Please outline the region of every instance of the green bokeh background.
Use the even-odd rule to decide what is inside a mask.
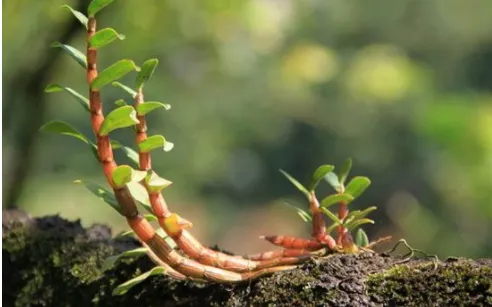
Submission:
[[[300,194],[277,172],[281,167],[305,182],[319,164],[340,164],[347,156],[354,159],[353,175],[364,175],[372,178],[372,187],[352,206],[359,209],[375,204],[380,209],[372,215],[377,224],[364,227],[372,238],[388,235],[405,238],[414,246],[443,256],[456,255],[479,257],[492,255],[492,20],[492,2],[488,0],[329,1],[323,0],[186,0],[120,0],[113,3],[100,15],[99,28],[111,26],[128,38],[101,49],[98,66],[102,69],[122,58],[131,58],[138,64],[153,56],[161,61],[152,80],[146,87],[146,98],[172,104],[171,111],[156,110],[148,117],[150,134],[161,133],[176,145],[170,153],[155,151],[153,157],[154,167],[160,175],[174,182],[165,192],[170,207],[195,223],[193,233],[206,242],[240,253],[261,251],[271,247],[257,239],[258,235],[275,233],[309,235],[309,228],[282,202],[288,198],[305,207]],[[38,134],[31,155],[34,159],[20,197],[14,203],[35,216],[58,213],[69,218],[80,218],[85,226],[96,222],[111,224],[116,232],[126,228],[125,221],[108,207],[71,181],[83,178],[103,183],[101,171],[83,144],[68,137]],[[41,54],[49,44],[49,31],[64,26],[72,16],[58,7],[67,1],[24,0],[3,2],[4,117],[23,115],[5,113],[7,104],[26,105],[24,94],[9,77],[17,72],[35,69]],[[49,95],[45,106],[48,111],[43,121],[58,118],[69,122],[88,135],[91,131],[87,115],[71,97],[62,93]],[[70,57],[61,56],[49,80],[86,93],[85,73]],[[12,141],[20,137],[13,128],[4,126],[3,153],[3,193],[9,192],[10,167],[18,157]],[[109,87],[103,90],[105,109],[115,108],[114,101],[125,96],[120,90]],[[112,135],[121,142],[132,144],[132,131],[118,131]],[[81,29],[69,44],[83,50],[85,34]],[[325,195],[329,190],[326,183],[318,195]],[[132,84],[132,75],[124,78],[123,83]],[[119,163],[125,163],[124,157],[118,155]]]

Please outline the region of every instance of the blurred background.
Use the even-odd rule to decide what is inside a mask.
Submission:
[[[145,92],[146,98],[172,104],[171,111],[156,110],[149,117],[149,134],[161,133],[176,146],[171,152],[153,151],[153,163],[159,174],[175,183],[164,192],[171,208],[195,223],[192,232],[208,245],[219,244],[222,248],[245,254],[272,248],[257,238],[260,234],[291,234],[309,237],[309,228],[284,201],[289,200],[303,208],[308,208],[300,193],[277,171],[282,168],[306,183],[316,167],[322,164],[340,165],[347,156],[354,159],[353,175],[370,176],[373,185],[352,207],[357,210],[374,204],[380,209],[371,215],[377,224],[365,227],[371,238],[389,235],[406,239],[415,247],[444,256],[492,256],[492,23],[492,1],[484,0],[327,1],[323,0],[145,0],[116,1],[100,14],[99,28],[111,26],[128,38],[100,49],[99,70],[122,58],[131,58],[138,64],[153,56],[161,61]],[[102,171],[82,142],[64,136],[42,135],[36,131],[45,122],[54,118],[65,120],[91,137],[92,133],[87,115],[67,93],[44,94],[43,89],[49,83],[58,83],[86,94],[85,72],[69,57],[48,46],[57,40],[85,50],[85,31],[61,5],[67,3],[78,9],[88,1],[3,1],[3,208],[17,206],[36,216],[58,213],[69,219],[80,219],[85,226],[100,222],[111,225],[116,233],[127,228],[123,219],[73,180],[85,179],[103,183]],[[113,101],[126,96],[120,90],[108,87],[102,92],[106,111],[115,107]],[[132,131],[117,131],[112,137],[128,145],[133,145]],[[322,197],[331,191],[325,182],[318,195]],[[134,75],[129,75],[121,82],[132,85]],[[119,163],[128,163],[124,156],[117,155]]]

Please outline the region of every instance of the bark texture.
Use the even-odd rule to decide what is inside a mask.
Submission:
[[[122,296],[111,296],[112,288],[152,268],[153,264],[144,256],[137,259],[127,259],[120,261],[109,271],[101,273],[101,265],[107,257],[138,246],[137,242],[132,239],[114,240],[108,227],[98,224],[84,230],[79,221],[68,221],[56,216],[32,219],[20,210],[3,211],[3,277],[3,303],[7,306],[263,306],[486,306],[492,306],[492,259],[475,260],[452,258],[436,263],[430,260],[416,259],[403,264],[396,264],[402,258],[368,253],[356,255],[336,255],[310,261],[289,272],[279,273],[241,284],[235,285],[175,281],[163,276],[152,276]]]

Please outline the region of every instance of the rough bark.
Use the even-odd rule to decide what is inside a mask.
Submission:
[[[296,269],[236,285],[174,281],[164,276],[153,276],[130,290],[126,295],[114,297],[110,294],[115,286],[151,268],[153,264],[145,257],[120,261],[110,270],[102,273],[100,268],[104,258],[138,246],[134,239],[114,240],[108,227],[98,224],[84,230],[79,221],[71,222],[55,216],[32,219],[19,210],[3,211],[3,301],[6,306],[299,306],[492,306],[492,259],[473,260],[453,258],[437,263],[430,260],[415,259],[403,264],[396,264],[401,258],[368,253],[356,255],[333,255],[326,258],[309,261]]]

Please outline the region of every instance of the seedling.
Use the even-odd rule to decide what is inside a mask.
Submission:
[[[62,6],[74,15],[87,30],[87,49],[84,53],[71,46],[56,42],[52,47],[61,48],[81,66],[87,78],[89,94],[88,98],[69,87],[57,84],[48,85],[45,90],[49,93],[66,92],[82,107],[82,112],[87,112],[95,137],[88,137],[66,122],[54,120],[41,127],[41,131],[71,136],[83,142],[99,163],[107,181],[108,188],[82,180],[76,180],[125,218],[131,230],[122,235],[135,235],[143,247],[109,258],[102,267],[106,270],[122,257],[134,257],[145,253],[157,264],[155,268],[117,287],[113,293],[117,295],[126,293],[131,287],[152,275],[165,274],[177,279],[192,279],[211,282],[234,283],[252,279],[267,274],[293,269],[295,265],[312,257],[324,254],[325,250],[336,251],[357,252],[349,232],[363,224],[373,222],[364,217],[374,208],[349,213],[348,204],[358,197],[369,184],[368,178],[356,177],[345,188],[344,183],[350,169],[350,159],[336,178],[333,172],[334,166],[324,165],[317,169],[309,186],[305,188],[289,175],[285,174],[307,198],[310,204],[311,214],[299,209],[298,213],[313,225],[313,240],[278,236],[263,237],[277,245],[283,246],[284,250],[268,252],[242,257],[227,255],[204,247],[188,230],[193,226],[191,222],[170,211],[161,192],[170,186],[172,182],[159,176],[152,167],[151,152],[159,148],[168,153],[175,145],[162,135],[147,135],[147,124],[146,117],[150,112],[170,110],[170,105],[159,101],[150,101],[144,99],[144,87],[151,79],[158,65],[158,59],[150,59],[139,65],[129,59],[122,59],[99,72],[96,66],[99,49],[126,38],[112,28],[96,30],[96,15],[114,0],[92,0],[89,5],[86,14],[74,10],[66,5]],[[133,101],[128,105],[124,99],[119,99],[115,102],[116,108],[108,114],[104,114],[101,93],[108,85],[118,88]],[[119,129],[131,129],[135,134],[135,148],[110,139],[112,132]],[[338,193],[327,197],[319,204],[314,191],[324,177],[333,185]],[[121,150],[128,159],[128,164],[118,165],[113,156],[113,150]],[[117,81],[131,73],[135,74],[134,85],[126,85]],[[366,245],[368,239],[363,232],[357,236],[357,242]],[[335,203],[339,204],[338,216],[330,212],[328,208]],[[326,228],[323,215],[327,215],[334,222],[332,226]],[[329,233],[338,228],[338,242],[334,240]],[[157,221],[161,229],[154,229],[149,221]],[[139,207],[143,208],[148,214],[141,214]]]

